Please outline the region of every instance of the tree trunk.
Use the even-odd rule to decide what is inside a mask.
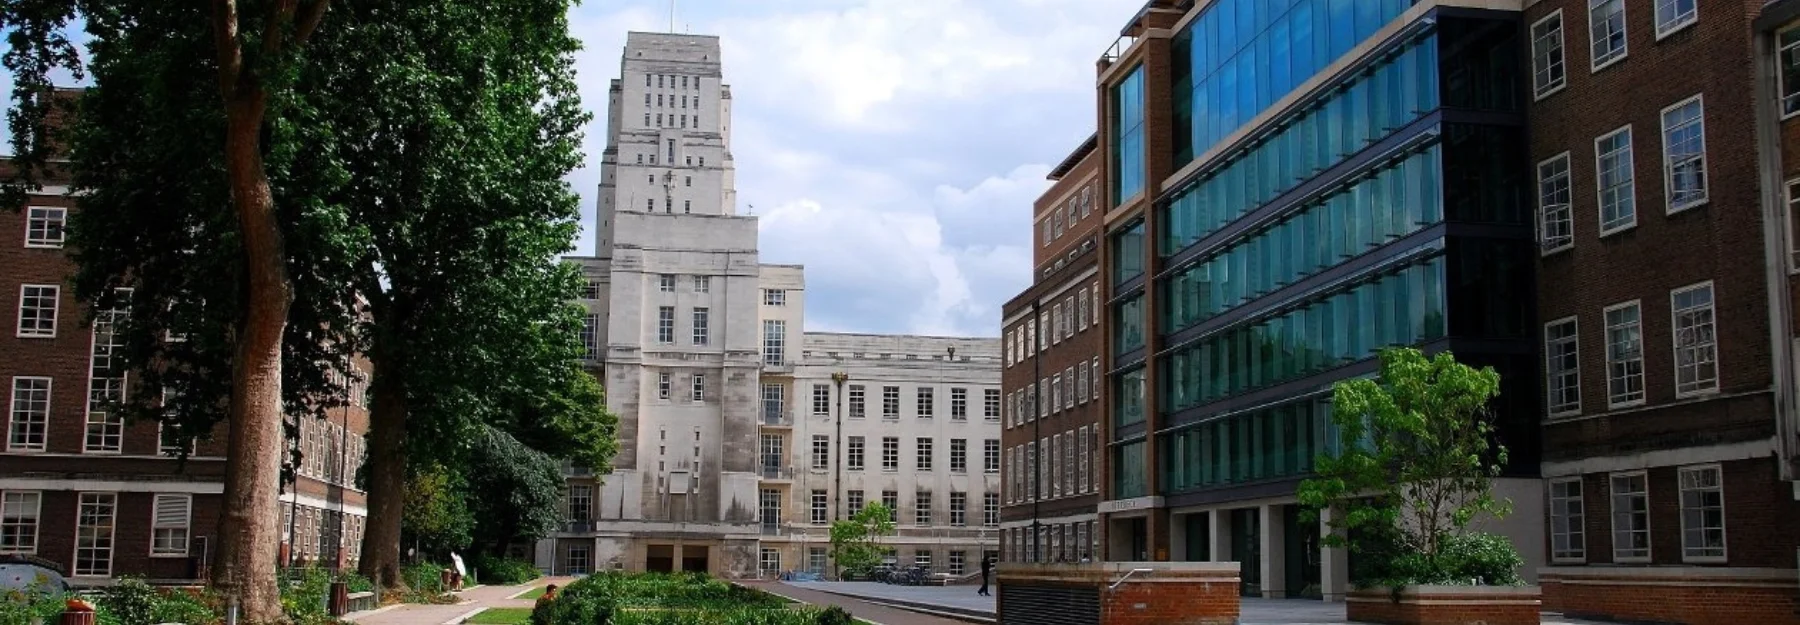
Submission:
[[[405,446],[406,430],[406,404],[404,392],[392,351],[378,347],[371,354],[374,371],[374,381],[370,423],[368,459],[368,514],[359,571],[381,589],[406,590],[406,583],[400,571],[400,548],[407,472]]]
[[[281,348],[291,297],[281,232],[260,149],[260,130],[265,104],[260,96],[227,101],[225,161],[232,203],[239,218],[247,280],[246,307],[237,333],[230,405],[227,464],[221,514],[219,545],[213,571],[213,584],[228,596],[236,596],[243,620],[253,624],[284,621],[275,575],[280,532],[279,484],[284,438],[282,427]]]

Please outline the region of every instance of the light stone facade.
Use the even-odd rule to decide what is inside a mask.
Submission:
[[[817,481],[811,468],[793,471],[818,427],[808,410],[812,385],[842,370],[856,384],[902,386],[907,412],[897,421],[846,419],[845,435],[876,437],[878,431],[905,438],[905,470],[844,476],[843,489],[902,492],[903,513],[912,515],[915,493],[926,489],[936,496],[936,522],[920,527],[905,518],[895,543],[909,560],[920,547],[939,552],[939,570],[947,569],[950,551],[962,551],[969,567],[997,541],[981,527],[983,493],[998,493],[998,473],[982,474],[984,440],[998,438],[998,416],[984,418],[985,393],[999,394],[998,340],[804,333],[805,283],[802,266],[761,264],[756,217],[737,214],[730,140],[730,88],[723,83],[719,39],[705,36],[632,32],[622,55],[621,77],[611,83],[607,147],[602,157],[596,250],[592,257],[571,257],[588,279],[582,302],[589,314],[583,334],[592,370],[605,386],[608,408],[619,417],[619,450],[607,475],[571,467],[566,498],[568,523],[535,549],[539,568],[559,574],[606,570],[699,570],[730,577],[754,576],[773,557],[783,570],[804,568],[805,538],[823,545],[826,526],[809,527],[811,490],[836,488]],[[916,419],[916,386],[935,387],[939,418]],[[935,470],[914,471],[917,437],[937,440]],[[951,439],[967,440],[968,475],[949,472]],[[950,492],[965,493],[968,527],[949,527]],[[765,471],[761,443],[769,433],[781,440],[778,470]],[[968,390],[967,422],[950,419],[952,388]],[[764,524],[764,501],[771,496],[779,513]],[[881,396],[870,396],[870,411],[881,410]]]

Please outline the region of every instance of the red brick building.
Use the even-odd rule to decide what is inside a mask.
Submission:
[[[1102,218],[1097,137],[1089,137],[1049,174],[1054,183],[1035,203],[1034,284],[1004,305],[1002,390],[1004,402],[1002,440],[1004,472],[1001,522],[1003,558],[1010,562],[1075,562],[1098,559],[1099,533],[1095,511],[1101,489],[1100,431],[1103,395],[1101,309],[1098,239]]]
[[[0,210],[0,304],[7,327],[0,340],[0,432],[0,554],[29,556],[53,563],[76,585],[95,585],[126,574],[170,583],[202,578],[215,539],[225,466],[223,425],[207,440],[198,442],[186,461],[176,459],[157,422],[131,422],[105,411],[102,399],[126,396],[134,379],[107,374],[113,348],[107,311],[91,316],[70,285],[74,269],[63,235],[64,224],[76,207],[65,179],[43,180],[44,188],[23,206]],[[366,509],[363,493],[354,489],[354,476],[363,458],[363,433],[367,432],[366,374],[358,373],[350,406],[331,410],[328,420],[301,418],[298,446],[304,457],[296,482],[283,493],[283,553],[291,552],[297,561],[351,566],[357,560]]]
[[[1532,47],[1531,161],[1535,164],[1539,218],[1538,315],[1542,328],[1546,531],[1545,606],[1575,616],[1690,623],[1796,623],[1796,518],[1800,518],[1793,463],[1795,407],[1793,241],[1786,181],[1800,174],[1800,140],[1782,84],[1769,85],[1770,64],[1799,68],[1791,51],[1777,52],[1779,35],[1800,16],[1791,2],[1656,2],[1543,0],[1526,8]]]

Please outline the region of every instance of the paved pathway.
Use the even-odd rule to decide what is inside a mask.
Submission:
[[[879,600],[886,600],[907,603],[920,603],[949,608],[954,610],[972,612],[992,618],[997,610],[996,598],[992,596],[981,596],[976,594],[977,586],[905,586],[871,582],[785,582],[786,585],[832,593]]]
[[[352,621],[360,625],[440,625],[457,621],[482,608],[529,608],[534,606],[534,600],[509,598],[529,589],[551,583],[563,585],[571,581],[565,578],[540,578],[524,585],[514,586],[482,586],[466,590],[458,594],[462,599],[461,603],[444,605],[402,604],[364,612],[353,613],[345,616],[345,620]]]
[[[801,587],[792,584],[777,582],[745,582],[745,585],[801,602],[819,606],[838,606],[850,611],[855,618],[881,625],[967,625],[965,622],[871,603],[844,596]]]

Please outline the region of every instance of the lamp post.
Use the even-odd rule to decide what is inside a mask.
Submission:
[[[847,373],[841,370],[830,374],[836,388],[838,409],[835,421],[835,434],[834,447],[837,456],[833,464],[834,475],[833,480],[833,521],[843,520],[843,514],[841,479],[846,452],[843,439],[843,424],[845,416],[844,386],[849,377]],[[837,570],[837,562],[833,553],[832,560],[835,577],[841,580],[841,570]]]

